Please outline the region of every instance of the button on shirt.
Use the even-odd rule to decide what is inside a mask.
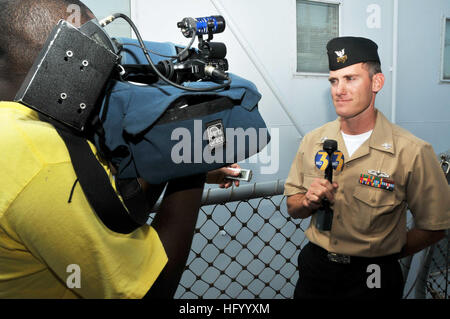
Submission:
[[[417,228],[425,230],[440,230],[450,228],[450,189],[432,146],[416,137],[407,131],[389,122],[381,112],[377,110],[377,119],[372,135],[349,158],[340,129],[340,119],[330,122],[306,135],[302,140],[285,184],[284,195],[305,194],[315,178],[324,178],[324,173],[315,166],[315,154],[322,149],[325,136],[338,142],[338,149],[344,154],[345,164],[342,172],[333,171],[333,180],[340,185],[335,196],[333,224],[331,231],[319,231],[315,226],[316,215],[313,213],[306,235],[310,241],[331,252],[355,256],[374,257],[398,253],[406,243],[406,213],[409,208]],[[376,177],[377,174],[386,178],[390,183],[391,190],[360,183],[361,176]]]

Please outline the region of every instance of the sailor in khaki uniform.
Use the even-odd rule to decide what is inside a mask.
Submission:
[[[329,59],[331,92],[338,119],[312,131],[303,138],[285,184],[285,192],[289,214],[294,218],[305,218],[312,216],[306,235],[310,243],[304,247],[299,255],[299,277],[294,298],[346,297],[357,298],[402,297],[403,281],[398,258],[412,254],[440,240],[444,235],[444,230],[450,228],[450,189],[431,145],[417,138],[407,131],[389,122],[383,114],[375,108],[375,97],[384,85],[376,44],[369,39],[350,37],[332,39],[327,46]],[[324,140],[336,140],[341,159],[336,163],[332,184],[324,177],[324,173],[316,163],[316,154],[323,150]],[[318,229],[317,221],[324,199],[330,202],[333,213],[331,230]],[[373,264],[380,273],[381,281],[372,286],[367,283]],[[409,208],[414,217],[415,228],[406,233],[406,213]]]

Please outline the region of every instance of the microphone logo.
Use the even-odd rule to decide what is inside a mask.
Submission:
[[[317,153],[315,157],[315,163],[316,167],[322,171],[325,171],[329,164],[329,156],[327,152],[323,150],[322,150],[318,152]]]
[[[342,152],[340,151],[335,151],[332,156],[332,163],[333,169],[337,171],[341,171],[343,170],[344,162],[344,156]]]
[[[319,150],[321,151],[318,151],[315,157],[315,166],[322,171],[326,170],[330,162],[330,158],[327,152],[323,150]],[[342,171],[344,166],[344,156],[342,152],[340,151],[334,151],[332,154],[331,159],[331,163],[334,170],[338,171]]]

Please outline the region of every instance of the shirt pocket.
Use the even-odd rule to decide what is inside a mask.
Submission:
[[[372,232],[383,231],[383,228],[388,226],[392,220],[392,213],[394,210],[396,199],[394,192],[378,188],[361,185],[357,185],[353,193],[354,203],[352,208],[355,228],[362,232]]]

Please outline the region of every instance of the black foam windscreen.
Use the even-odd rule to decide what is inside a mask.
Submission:
[[[337,150],[337,141],[329,139],[327,139],[326,141],[325,139],[323,146],[323,150],[324,150],[331,153]]]

